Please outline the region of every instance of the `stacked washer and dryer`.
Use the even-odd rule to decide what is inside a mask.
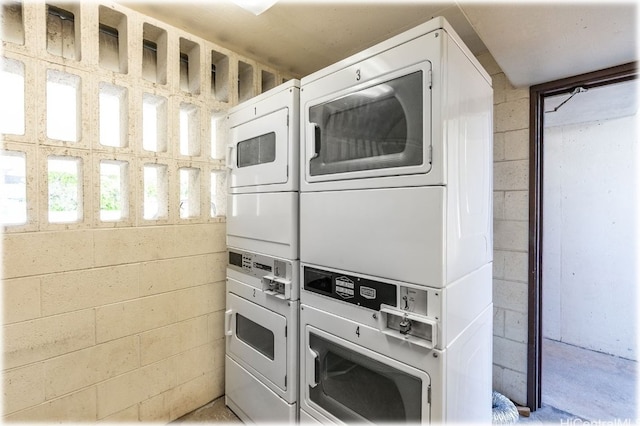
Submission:
[[[288,225],[292,236],[299,222],[285,211],[295,210],[289,203],[264,202],[268,187],[257,183],[266,178],[256,164],[244,193],[233,179],[241,169],[239,142],[264,137],[264,131],[239,133],[236,123],[250,123],[251,114],[269,92],[232,111],[231,182],[228,221],[229,264],[227,325],[227,404],[242,418],[257,421],[282,420],[269,416],[276,399],[259,400],[271,393],[286,398],[267,373],[278,368],[262,368],[279,342],[257,338],[255,358],[238,356],[252,345],[240,336],[242,323],[246,335],[259,336],[268,323],[255,313],[264,310],[298,320],[298,338],[286,333],[286,354],[294,344],[300,357],[290,363],[299,366],[298,418],[302,422],[490,422],[492,371],[492,90],[490,77],[443,18],[436,18],[300,80],[299,245],[299,270],[293,258],[266,250],[265,242],[274,242]],[[288,298],[260,296],[285,281],[291,285],[286,313],[265,302]],[[258,254],[290,259],[291,275],[275,272],[277,265],[263,261]],[[267,160],[274,158],[265,139],[258,139],[256,150]],[[243,110],[240,120],[233,116]]]
[[[227,270],[226,307],[224,328],[226,336],[225,381],[226,404],[244,421],[295,422],[298,416],[298,336],[299,290],[298,229],[299,195],[299,80],[291,80],[230,110],[227,117],[230,141],[227,152],[228,188],[227,240],[229,259]]]

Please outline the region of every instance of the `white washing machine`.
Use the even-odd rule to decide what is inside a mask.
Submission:
[[[298,283],[299,261],[268,256],[229,248],[229,265],[227,271],[227,308],[225,314],[226,353],[225,362],[225,402],[244,422],[295,422],[298,417],[298,329],[299,287]]]
[[[492,261],[492,90],[490,77],[443,18],[437,18],[302,79],[301,84],[300,261],[431,287],[443,287]]]
[[[291,80],[231,109],[228,115],[230,142],[227,149],[228,184],[227,241],[228,246],[289,259],[298,259],[299,153],[299,80]]]
[[[427,288],[331,269],[302,265],[304,287],[301,291],[300,321],[300,421],[327,423],[371,422],[454,423],[491,423],[492,343],[492,326],[491,281],[491,264],[479,270],[474,278],[468,277],[446,289]]]

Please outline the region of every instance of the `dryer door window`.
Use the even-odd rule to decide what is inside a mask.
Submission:
[[[237,167],[240,168],[258,165],[268,163],[275,161],[275,150],[276,136],[275,132],[270,132],[270,133],[251,138],[237,143]]]
[[[342,345],[335,339],[330,340],[309,332],[309,348],[315,357],[315,370],[314,379],[316,383],[309,387],[309,398],[322,409],[345,423],[367,420],[374,423],[391,421],[396,422],[422,422],[423,394],[430,383],[427,375],[397,362],[354,345]]]
[[[314,142],[309,147],[312,151],[307,173],[312,177],[332,177],[336,179],[358,177],[352,175],[359,172],[365,177],[388,175],[390,170],[392,174],[407,173],[407,168],[422,168],[428,160],[425,156],[429,142],[424,140],[425,94],[425,70],[419,69],[402,76],[375,83],[374,85],[358,90],[310,107],[308,114],[309,124],[307,130],[307,137]]]

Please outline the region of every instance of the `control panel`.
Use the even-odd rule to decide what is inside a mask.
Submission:
[[[397,286],[393,284],[373,280],[362,277],[308,267],[304,266],[304,289],[319,294],[335,299],[377,311],[384,304],[393,306],[397,306]]]
[[[267,294],[283,299],[290,299],[293,273],[293,266],[291,261],[249,252],[234,249],[229,251],[229,263],[228,267],[235,270],[256,278],[260,280],[262,285],[262,290]]]

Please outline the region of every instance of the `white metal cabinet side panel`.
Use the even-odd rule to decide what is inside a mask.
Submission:
[[[443,346],[448,346],[475,320],[486,307],[492,303],[492,263],[488,263],[480,268],[449,284],[442,292],[442,310],[441,333]]]
[[[414,188],[380,189],[300,193],[300,261],[384,278],[433,287],[445,286],[444,267],[444,207],[446,190],[442,187],[420,187]]]
[[[447,155],[447,187],[448,191],[447,206],[447,279],[450,283],[492,260],[492,245],[492,148],[493,138],[492,115],[492,88],[455,43],[449,40],[446,44],[446,67],[443,73],[442,112],[445,125],[445,140]]]
[[[275,193],[236,194],[228,195],[227,216],[227,245],[241,249],[289,259],[298,259],[298,192],[277,192]]]
[[[445,392],[446,416],[444,420],[449,423],[456,424],[491,424],[492,418],[492,361],[493,305],[489,304],[481,314],[454,342],[446,351],[447,364],[445,381],[446,385]]]
[[[265,422],[284,423],[294,423],[297,419],[297,403],[288,403],[273,392],[259,380],[228,356],[225,356],[225,396],[226,404],[245,422],[261,423]]]

